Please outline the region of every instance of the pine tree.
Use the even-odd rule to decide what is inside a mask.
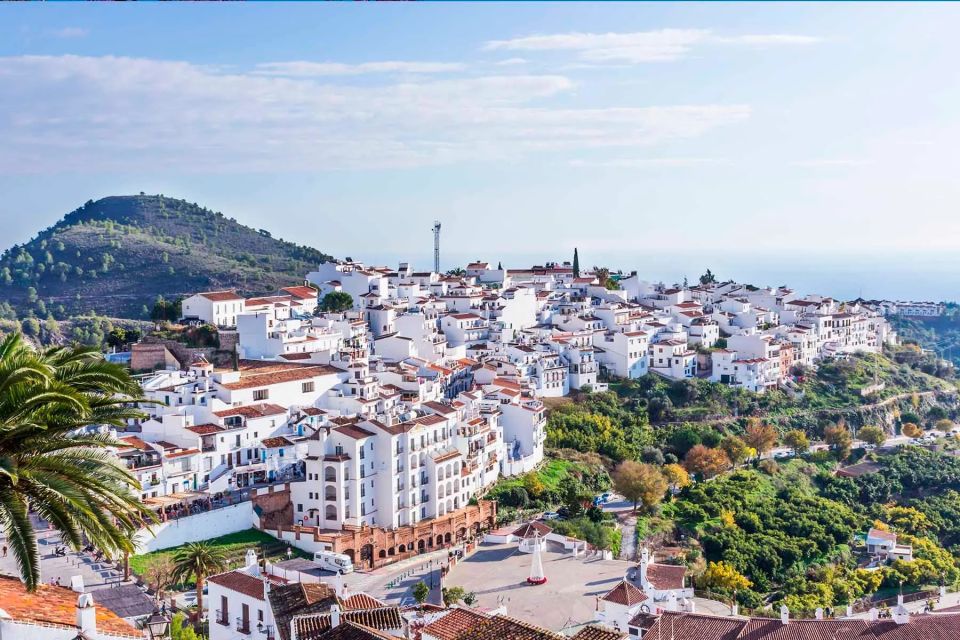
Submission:
[[[573,261],[573,277],[580,277],[580,272],[579,261],[578,250],[575,246]]]

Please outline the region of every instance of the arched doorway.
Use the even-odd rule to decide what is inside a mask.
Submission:
[[[382,549],[378,551],[378,558],[382,559],[385,558],[386,558],[386,551]]]
[[[425,546],[425,541],[422,539],[420,539],[417,544],[418,550],[418,551],[422,553],[425,549],[426,545]]]
[[[442,546],[443,544],[443,539],[442,535],[438,535],[436,538],[436,545],[438,546]]]
[[[446,543],[450,543],[452,539],[452,535],[449,532],[444,535],[444,542]]]
[[[369,568],[373,568],[374,564],[374,552],[372,544],[368,544],[361,547],[360,558],[361,556],[361,563],[369,567]]]
[[[462,527],[457,530],[457,540],[460,541],[464,540],[466,536],[467,529],[464,527]]]
[[[346,555],[350,558],[352,564],[356,563],[355,553],[354,549],[347,549],[341,552]]]

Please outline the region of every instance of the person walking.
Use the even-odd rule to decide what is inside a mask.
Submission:
[[[5,558],[6,558],[8,553],[8,549],[6,545],[3,545],[2,548],[2,557]]]

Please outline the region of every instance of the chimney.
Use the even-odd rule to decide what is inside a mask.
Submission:
[[[824,612],[822,607],[818,607],[815,611],[815,619],[818,620],[822,620]]]
[[[878,609],[875,607],[871,607],[868,612],[869,616],[869,620],[872,622],[876,622],[878,619]]]
[[[780,609],[780,613],[781,623],[785,625],[789,624],[789,610],[784,604]]]
[[[848,604],[846,606],[846,617],[849,618],[853,617],[853,609],[852,605]]]
[[[895,623],[899,625],[906,624],[910,622],[910,616],[909,612],[903,605],[899,605],[893,612],[893,618]]]
[[[254,576],[260,576],[260,568],[255,549],[247,549],[245,556],[245,568],[248,574]]]
[[[81,633],[89,638],[93,638],[97,636],[96,611],[92,594],[88,593],[79,595],[76,606],[77,610],[76,625],[79,629]]]
[[[331,629],[338,627],[340,623],[340,607],[334,603],[330,608],[331,624],[330,622]]]
[[[647,570],[649,562],[649,551],[647,547],[643,547],[641,555],[640,570],[640,579],[641,587],[645,588],[647,583]]]

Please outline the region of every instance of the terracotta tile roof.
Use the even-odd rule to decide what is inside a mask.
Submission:
[[[361,439],[373,436],[374,433],[355,425],[344,425],[335,428],[334,431],[355,439]]]
[[[897,539],[897,535],[895,533],[875,528],[871,528],[868,533],[868,538],[874,538],[891,542],[895,543]]]
[[[617,585],[601,597],[602,600],[621,605],[632,607],[641,603],[648,599],[647,595],[640,589],[631,583],[625,580],[621,580]]]
[[[489,616],[469,609],[459,608],[453,608],[441,618],[433,622],[422,629],[422,633],[431,635],[439,640],[455,640],[461,635],[487,620]]]
[[[261,578],[236,570],[208,577],[208,581],[231,590],[259,600],[264,600],[264,586]]]
[[[643,635],[650,638],[674,638],[674,640],[737,640],[740,632],[748,621],[743,619],[666,612],[660,616]],[[646,623],[647,619],[637,620],[646,614],[642,614],[630,621],[630,626],[641,626]]]
[[[291,363],[282,363],[271,361],[259,361],[241,360],[239,368],[241,375],[239,382],[229,383],[220,383],[223,387],[232,390],[238,390],[306,379],[327,375],[334,375],[340,373],[340,370],[328,365],[310,365]]]
[[[516,619],[501,615],[498,615],[466,631],[457,637],[457,640],[567,640],[564,636],[548,630]]]
[[[186,426],[186,430],[190,431],[199,435],[206,435],[224,430],[223,427],[217,425],[211,424],[204,424],[187,427]]]
[[[539,521],[533,521],[522,525],[520,527],[513,531],[513,535],[519,538],[524,538],[533,537],[535,533],[539,533],[540,537],[543,537],[553,531],[552,528]]]
[[[248,419],[255,419],[273,415],[277,415],[286,413],[286,409],[276,404],[265,403],[263,404],[249,405],[241,406],[214,412],[214,415],[221,417],[236,416],[238,415]]]
[[[166,458],[177,458],[181,457],[200,453],[200,449],[188,449],[171,453],[166,453],[164,454]]]
[[[571,640],[620,640],[627,638],[627,634],[623,633],[602,625],[592,624],[584,627],[573,636]]]
[[[403,629],[404,624],[399,607],[381,607],[369,609],[340,611],[341,624],[350,623],[379,632],[385,630]],[[331,628],[331,618],[329,613],[293,616],[293,623],[296,628],[298,640],[315,640],[321,638],[326,639]]]
[[[118,439],[119,441],[128,445],[127,448],[140,450],[143,451],[155,451],[144,441],[136,436],[126,436]]]
[[[650,563],[647,568],[647,579],[657,590],[682,589],[686,570],[685,566]]]
[[[244,299],[234,291],[230,290],[225,291],[204,292],[196,294],[198,295],[214,302],[222,301],[240,300]]]
[[[39,585],[35,593],[28,593],[20,580],[13,577],[0,575],[0,607],[15,621],[45,625],[57,625],[72,628],[76,627],[77,614],[76,607],[79,594],[66,587]],[[96,592],[92,592],[95,606],[98,632],[133,637],[143,637],[142,633],[125,620],[103,606],[98,606]]]
[[[362,625],[351,622],[343,622],[337,628],[327,631],[321,636],[313,636],[327,640],[396,640],[396,637]]]
[[[785,625],[778,619],[751,619],[746,623],[736,640],[860,640],[875,637],[868,629],[867,621],[857,619],[853,620],[791,620]]]
[[[274,615],[276,626],[281,640],[289,640],[291,627],[290,622],[296,616],[317,613],[328,613],[330,605],[338,603],[334,589],[324,583],[294,583],[273,588],[268,595],[269,603]]]
[[[343,606],[347,609],[371,609],[387,607],[387,604],[365,593],[360,592],[349,596],[343,600]]]
[[[318,292],[310,286],[292,286],[283,288],[280,290],[298,299],[306,299],[318,297]]]
[[[281,447],[292,446],[293,444],[291,441],[284,437],[280,436],[281,437],[275,437],[265,438],[261,440],[261,443],[264,448],[276,448]]]

